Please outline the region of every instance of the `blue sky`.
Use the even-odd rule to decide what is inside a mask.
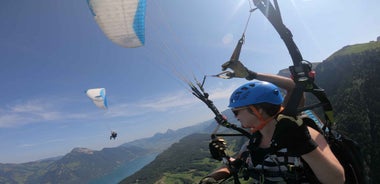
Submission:
[[[188,126],[213,118],[212,114],[206,106],[192,96],[182,78],[193,80],[193,75],[200,79],[206,74],[215,74],[220,72],[220,65],[229,59],[235,46],[243,31],[249,14],[249,0],[194,0],[190,1],[178,0],[147,0],[146,25],[146,45],[139,48],[123,48],[113,43],[103,34],[92,16],[85,0],[66,0],[62,1],[40,0],[1,0],[0,5],[0,75],[1,87],[0,110],[0,163],[19,163],[66,154],[76,147],[84,147],[97,150],[107,147],[113,147],[137,139],[151,136],[156,133]],[[334,52],[347,45],[372,41],[380,34],[380,2],[373,0],[362,1],[356,0],[283,0],[279,2],[284,22],[291,31],[304,59],[311,61],[322,61]],[[252,15],[246,34],[246,40],[240,59],[249,68],[255,71],[275,74],[279,70],[290,66],[291,60],[285,46],[273,28],[260,12],[256,11]],[[240,79],[228,80],[208,78],[205,85],[206,90],[210,92],[210,97],[221,110],[226,109],[227,99],[234,88],[246,82]],[[97,108],[84,94],[84,90],[97,87],[106,87],[110,108],[106,111]],[[111,130],[116,130],[119,134],[117,139],[110,141],[108,137]]]

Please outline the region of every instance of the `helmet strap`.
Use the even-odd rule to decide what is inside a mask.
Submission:
[[[272,120],[282,111],[283,111],[284,108],[281,105],[281,107],[277,113],[273,116],[269,117],[266,119],[264,119],[262,115],[259,112],[255,106],[251,105],[249,107],[250,109],[253,113],[258,119],[260,122],[259,126],[256,126],[258,127],[252,129],[252,132],[255,132],[261,130],[266,124]]]

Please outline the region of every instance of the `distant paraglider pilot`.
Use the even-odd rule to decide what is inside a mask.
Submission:
[[[112,139],[114,139],[115,140],[117,136],[117,133],[115,131],[111,131],[110,141]]]

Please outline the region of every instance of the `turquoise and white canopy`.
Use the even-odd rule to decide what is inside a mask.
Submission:
[[[95,88],[93,89],[89,89],[85,91],[86,94],[92,101],[96,106],[103,109],[107,109],[108,108],[107,103],[106,92],[105,88]]]
[[[106,36],[115,43],[123,47],[131,48],[136,47],[144,45],[145,39],[145,20],[146,0],[87,0],[90,9],[97,23]]]

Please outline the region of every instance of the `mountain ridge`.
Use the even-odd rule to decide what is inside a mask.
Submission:
[[[183,137],[195,132],[202,132],[213,122],[209,121],[206,121],[195,125],[182,128],[175,130],[168,129],[165,133],[157,133],[151,137],[139,139],[125,143],[119,146],[111,148],[104,148],[100,150],[96,150],[80,147],[73,148],[70,152],[62,156],[54,157],[18,164],[5,163],[0,163],[0,183],[21,183],[25,184],[44,183],[85,183],[92,182],[96,183],[96,178],[101,178],[111,173],[119,168],[124,167],[136,159],[144,157],[151,157],[152,154],[158,154],[167,148],[172,144],[179,141]]]

